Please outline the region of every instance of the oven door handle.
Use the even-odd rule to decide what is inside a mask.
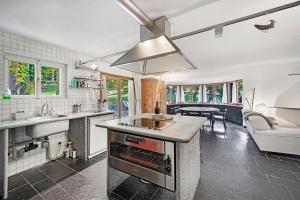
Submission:
[[[126,142],[132,143],[139,144],[142,142],[142,138],[138,138],[130,136],[126,136],[124,139],[125,143]]]

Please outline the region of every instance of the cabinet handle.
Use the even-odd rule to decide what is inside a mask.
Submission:
[[[143,141],[142,140],[141,138],[138,138],[130,136],[126,136],[124,140],[124,141],[132,143],[139,144]]]

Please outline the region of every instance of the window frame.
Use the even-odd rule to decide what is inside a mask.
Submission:
[[[195,102],[193,100],[192,104],[202,103],[209,104],[223,104],[222,102],[217,103],[216,98],[216,89],[217,85],[222,85],[222,89],[224,89],[224,83],[226,84],[227,96],[227,103],[224,104],[234,105],[243,105],[244,101],[244,79],[237,79],[237,80],[222,82],[211,83],[201,84],[187,84],[181,85],[167,84],[166,87],[172,86],[175,87],[179,86],[182,87],[192,87],[190,86],[198,87],[198,89],[201,85],[201,101],[197,100],[199,101]],[[206,93],[206,91],[204,91],[204,85],[208,86],[208,85],[212,86],[212,93],[213,99],[212,103],[208,102],[204,98],[204,93]],[[232,103],[232,99],[230,102],[230,98],[233,96],[228,92],[232,91],[229,89],[231,88],[230,84],[234,82],[236,82],[236,91],[237,93],[236,98],[237,103]],[[238,99],[239,95],[238,94],[238,82],[240,82],[241,81],[243,85],[243,95],[241,95],[242,99],[242,102],[239,102]],[[224,94],[222,92],[222,99]],[[197,88],[195,91],[195,95],[197,90]],[[206,89],[207,91],[207,86]],[[187,103],[189,102],[184,102]]]
[[[33,64],[35,69],[35,79],[34,77],[35,85],[35,94],[33,95],[11,95],[12,100],[13,99],[30,99],[36,98],[34,99],[55,98],[63,98],[67,97],[67,76],[68,78],[67,69],[67,64],[58,63],[54,62],[36,59],[23,56],[16,55],[10,54],[4,54],[3,57],[3,70],[4,74],[3,79],[3,88],[9,88],[9,61],[23,62],[24,63]],[[42,91],[41,86],[42,88],[41,79],[41,68],[42,66],[49,67],[54,67],[59,69],[59,79],[60,95],[54,95],[48,96],[42,95]],[[61,73],[63,69],[64,73]],[[65,88],[63,90],[63,84]]]
[[[5,88],[9,88],[9,73],[10,75],[9,68],[9,61],[12,61],[26,63],[35,65],[34,66],[35,76],[34,78],[35,84],[34,91],[35,89],[34,95],[11,95],[11,98],[17,99],[30,98],[36,98],[38,94],[38,83],[37,79],[38,75],[38,63],[33,59],[19,56],[9,55],[10,56],[5,55],[3,59],[4,61],[4,75],[3,80],[4,78],[4,83],[3,87]]]
[[[178,85],[169,84],[165,86],[169,88],[170,96],[170,101],[167,101],[167,89],[166,92],[166,102],[168,105],[172,105],[177,103],[176,100],[177,86],[180,86]],[[173,98],[173,92],[175,92],[175,97],[173,100],[172,96]],[[180,90],[180,88],[178,89]],[[178,91],[180,92],[182,91]]]
[[[40,81],[39,79],[40,85],[39,83],[40,88],[39,90],[40,92],[39,97],[42,98],[59,98],[64,97],[63,87],[62,87],[64,83],[66,86],[67,79],[65,74],[65,79],[63,82],[63,77],[65,72],[66,74],[66,67],[65,65],[53,62],[43,61],[38,62],[40,63],[39,69],[40,71],[39,73],[40,77]],[[50,96],[44,95],[42,93],[42,88],[41,77],[42,79],[41,68],[43,67],[51,67],[59,69],[59,95],[48,95]],[[64,73],[62,73],[62,71],[64,68]]]
[[[108,77],[109,78],[116,79],[117,83],[116,81],[117,87],[117,118],[121,118],[122,117],[121,102],[121,95],[122,97],[121,90],[121,81],[130,81],[128,80],[134,81],[134,79],[132,78],[120,76],[106,73],[101,73],[102,78],[104,75],[105,77],[106,82]],[[107,84],[105,89],[104,87],[105,91],[108,92],[107,88]],[[100,94],[100,99],[103,98],[103,96],[102,98]],[[108,101],[108,95],[107,97],[107,103]]]

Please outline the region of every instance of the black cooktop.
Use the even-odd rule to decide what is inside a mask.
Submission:
[[[160,120],[145,118],[140,118],[136,119],[127,119],[123,120],[118,124],[125,126],[143,127],[145,128],[152,129],[161,129],[166,127],[174,123],[173,121]]]

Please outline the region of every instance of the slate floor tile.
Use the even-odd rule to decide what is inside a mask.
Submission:
[[[21,174],[16,174],[8,178],[8,191],[12,190],[23,185],[27,184],[27,182]]]
[[[264,166],[281,170],[285,170],[286,171],[300,173],[300,169],[297,165],[293,163],[285,162],[278,160],[271,159],[259,157],[256,157],[256,160],[258,164]]]
[[[70,195],[64,190],[60,187],[56,186],[57,187],[52,188],[49,190],[45,191],[42,193],[41,194],[43,199],[46,200],[71,200],[72,198],[72,196]]]
[[[300,189],[298,188],[287,188],[291,195],[294,199],[295,200],[300,200]]]
[[[160,188],[154,195],[151,200],[176,200],[176,196],[175,193],[169,191],[164,189]]]
[[[70,176],[75,174],[76,172],[73,170],[59,163],[56,163],[46,167],[40,168],[40,170],[52,180],[56,182],[58,182],[65,179]]]
[[[5,200],[20,200],[29,199],[35,196],[36,195],[37,195],[36,191],[28,184],[21,186],[13,190],[8,193],[8,198]]]
[[[300,158],[294,158],[288,157],[280,156],[280,160],[287,161],[287,162],[296,163],[300,164]]]
[[[250,171],[253,171],[276,177],[292,181],[297,181],[297,176],[296,178],[295,173],[289,171],[283,170],[278,169],[269,167],[268,166],[256,165],[255,163],[251,163],[253,164],[248,165]]]
[[[23,176],[32,184],[34,184],[41,181],[45,179],[47,179],[47,177],[39,170],[37,169],[39,168],[34,168],[27,170],[23,172],[22,173]]]
[[[129,177],[123,182],[112,192],[116,194],[116,195],[128,200],[132,198],[138,191],[140,188],[140,183],[133,177]]]
[[[274,184],[270,183],[257,183],[255,184],[250,184],[249,187],[252,199],[254,198],[252,197],[257,197],[257,199],[261,199],[278,200],[293,200],[292,196],[290,194],[286,188],[279,185]]]
[[[152,184],[147,184],[141,183],[140,187],[138,191],[131,199],[132,200],[139,200],[143,199],[144,200],[149,200],[154,196],[156,192],[159,188],[159,187]]]
[[[88,179],[80,174],[76,174],[64,180],[59,183],[58,184],[67,191],[71,194],[76,194],[76,193],[81,191],[81,188],[88,184]]]
[[[107,197],[106,198],[105,200],[125,200],[121,197],[116,195],[116,194],[113,193],[111,194]]]
[[[266,175],[262,173],[256,172],[250,172],[252,171],[248,172],[248,174],[252,177],[262,180],[265,180],[263,181],[269,182],[269,181]]]
[[[37,191],[41,193],[42,192],[54,186],[56,183],[48,178],[47,178],[43,180],[34,184],[33,186]]]
[[[300,182],[296,181],[291,181],[284,179],[283,179],[276,177],[272,176],[268,176],[268,180],[269,179],[271,183],[281,185],[279,186],[285,187],[298,188],[300,191]]]
[[[39,194],[37,195],[33,196],[35,197],[30,198],[30,200],[43,200],[41,196]]]
[[[300,173],[294,173],[298,180],[299,182],[300,180]]]

